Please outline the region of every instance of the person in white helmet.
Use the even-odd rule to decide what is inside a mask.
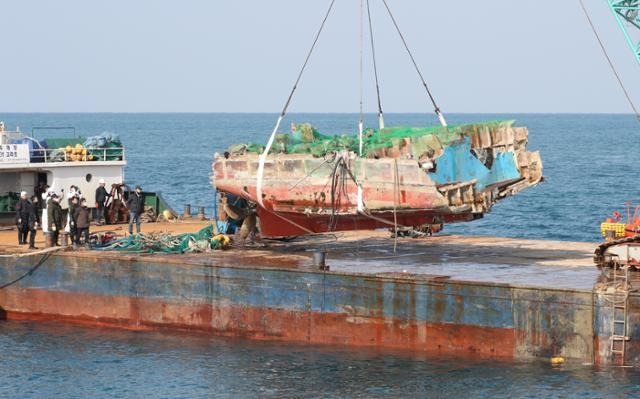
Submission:
[[[98,213],[97,222],[98,225],[102,225],[105,218],[105,209],[108,198],[111,196],[107,191],[105,187],[106,184],[104,179],[99,179],[99,186],[96,190],[95,196],[96,202],[96,208]]]

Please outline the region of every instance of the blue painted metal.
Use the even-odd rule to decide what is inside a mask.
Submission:
[[[339,315],[359,319],[347,323],[370,323],[371,328],[405,328],[425,324],[462,328],[487,328],[493,331],[512,331],[512,342],[504,342],[505,346],[513,345],[514,356],[518,358],[545,357],[558,355],[590,362],[595,355],[594,342],[608,334],[607,327],[610,317],[607,303],[589,290],[546,289],[498,284],[406,278],[397,279],[383,276],[248,266],[211,266],[177,258],[172,261],[157,262],[152,257],[129,260],[115,258],[87,259],[80,256],[52,256],[37,272],[12,286],[9,298],[23,295],[22,301],[33,308],[8,310],[38,312],[40,304],[29,302],[29,291],[64,293],[80,297],[140,299],[177,307],[210,306],[220,309],[228,307],[264,312],[266,325],[278,326],[283,321],[271,318],[278,314],[313,314],[321,316]],[[0,259],[0,282],[10,281],[28,271],[36,259],[23,258],[18,260]],[[460,335],[448,335],[451,345],[482,342],[482,338],[465,335],[467,330],[461,330]],[[153,315],[155,322],[175,323],[178,318],[189,320],[190,314]],[[300,325],[284,325],[283,329],[307,329],[311,321],[301,318]],[[633,339],[640,338],[640,320],[630,322]],[[6,296],[7,290],[0,292],[0,307],[6,307]],[[359,339],[344,331],[337,331],[336,335],[355,340]],[[634,297],[633,306],[640,307],[640,298]],[[59,314],[68,314],[68,310],[61,306]],[[413,342],[410,334],[406,333],[408,343]],[[240,330],[247,321],[240,321]],[[92,311],[90,306],[82,312]],[[216,318],[211,323],[221,323]]]
[[[466,137],[462,143],[450,145],[444,149],[444,153],[436,160],[437,164],[436,171],[428,174],[436,183],[441,184],[464,182],[477,179],[476,189],[481,190],[490,185],[502,182],[520,178],[516,160],[513,152],[507,151],[497,154],[490,169],[485,166],[471,151],[471,141],[470,137]]]

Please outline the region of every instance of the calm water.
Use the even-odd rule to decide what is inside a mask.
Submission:
[[[483,234],[518,237],[586,241],[598,240],[599,222],[615,209],[623,210],[625,201],[637,201],[639,194],[636,182],[637,159],[640,154],[640,125],[631,115],[523,115],[501,114],[489,115],[446,115],[451,124],[497,119],[515,119],[530,129],[530,148],[541,150],[544,165],[545,183],[498,204],[485,219],[471,224],[446,227],[447,232]],[[9,129],[19,125],[22,131],[29,132],[33,126],[74,126],[82,137],[110,131],[119,134],[127,148],[128,165],[126,169],[126,181],[131,184],[142,184],[147,190],[160,191],[177,211],[185,204],[212,206],[214,193],[209,182],[213,153],[222,151],[233,143],[251,141],[266,142],[277,117],[271,114],[0,114]],[[294,114],[282,126],[286,130],[291,121],[311,121],[321,132],[334,133],[354,132],[358,116],[347,114]],[[422,126],[437,123],[430,115],[406,114],[391,114],[386,117],[387,124]],[[53,136],[61,133],[37,131],[37,137]],[[368,123],[375,126],[375,117],[369,114]]]
[[[0,333],[0,396],[13,397],[297,397],[330,396],[365,397],[414,395],[436,397],[640,397],[640,374],[636,371],[618,369],[600,370],[581,365],[553,368],[545,364],[512,364],[413,357],[403,354],[251,342],[195,336],[78,328],[65,325],[1,322]],[[541,150],[547,182],[498,204],[485,219],[469,224],[447,227],[447,232],[547,239],[590,241],[598,240],[598,223],[615,209],[623,210],[623,202],[638,200],[637,160],[640,153],[640,125],[629,115],[447,115],[451,124],[494,119],[514,119],[530,128],[530,149]],[[275,121],[275,114],[0,114],[7,126],[29,132],[32,126],[75,126],[80,135],[87,136],[109,131],[120,135],[128,149],[127,182],[163,193],[173,207],[180,210],[184,204],[212,206],[213,192],[209,183],[211,155],[238,141],[266,141]],[[282,125],[286,128],[290,121],[311,121],[324,133],[343,133],[355,130],[357,115],[313,114],[292,116]],[[387,115],[387,125],[423,125],[437,122],[429,115]],[[371,126],[376,118],[369,116]],[[54,135],[38,133],[39,137]]]
[[[239,397],[419,397],[439,398],[566,397],[595,398],[638,397],[640,393],[640,371],[625,369],[595,369],[583,366],[566,366],[555,368],[545,364],[506,363],[445,358],[425,358],[402,354],[362,350],[350,351],[323,347],[288,345],[168,333],[144,333],[49,324],[2,322],[0,338],[0,395],[4,397],[125,398],[163,397],[168,398]]]

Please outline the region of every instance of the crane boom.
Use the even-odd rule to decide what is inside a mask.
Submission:
[[[607,0],[612,11],[620,27],[623,32],[628,43],[632,50],[637,61],[640,65],[640,42],[637,38],[640,33],[640,0]]]

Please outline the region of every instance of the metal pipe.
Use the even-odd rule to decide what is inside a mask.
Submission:
[[[313,266],[316,267],[321,270],[329,270],[329,266],[326,265],[326,252],[322,250],[318,250],[320,251],[315,251],[314,250],[312,260],[313,258]]]
[[[46,234],[45,232],[46,245],[45,243],[46,248],[50,248],[54,246],[53,238],[53,234],[51,232],[47,232]]]

